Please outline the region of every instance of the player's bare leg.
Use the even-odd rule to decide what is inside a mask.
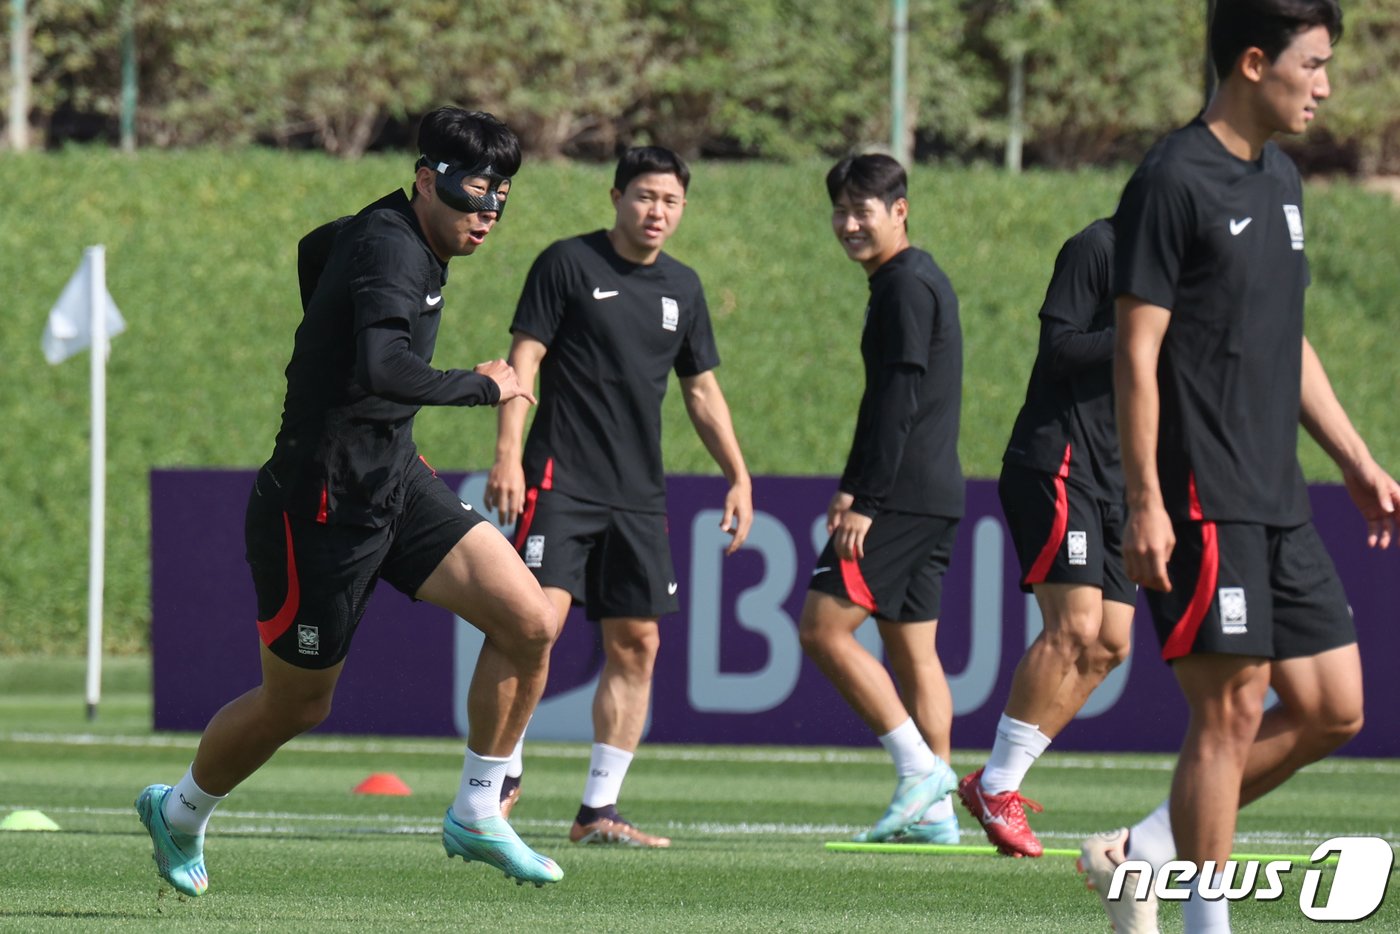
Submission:
[[[1037,857],[1044,851],[1025,817],[1025,809],[1040,810],[1040,805],[1019,793],[1028,770],[1111,670],[1125,658],[1129,649],[1133,606],[1103,599],[1101,588],[1088,584],[1036,584],[1034,591],[1045,626],[1019,662],[989,760],[984,768],[963,777],[958,796],[982,825],[992,843],[1005,855]]]
[[[951,692],[936,647],[937,620],[913,623],[893,623],[877,620],[877,624],[902,702],[932,751],[945,760],[949,760],[953,704]]]
[[[660,644],[659,627],[657,618],[618,618],[600,620],[605,659],[592,707],[594,735],[589,774],[578,815],[570,831],[570,839],[577,843],[614,844],[658,848],[669,847],[671,839],[643,832],[618,812],[617,805],[623,780],[642,737],[651,700],[653,671]]]
[[[547,680],[549,653],[559,630],[553,606],[504,536],[484,522],[469,530],[421,586],[416,597],[448,610],[478,627],[486,635],[468,692],[469,748],[489,757],[509,757],[542,694]]]
[[[835,595],[808,591],[799,626],[799,637],[804,650],[862,720],[878,735],[885,735],[910,717],[886,668],[855,639],[854,633],[870,615],[866,609]]]
[[[856,713],[874,731],[894,760],[898,781],[890,806],[875,825],[856,839],[878,841],[902,837],[936,805],[941,808],[957,781],[946,761],[949,728],[952,704],[934,646],[936,621],[912,624],[906,633],[890,633],[886,648],[903,684],[921,680],[918,690],[908,690],[903,701],[886,668],[856,640],[854,634],[869,615],[867,610],[846,599],[809,590],[799,626],[799,635],[803,648]],[[935,736],[928,737],[912,712],[930,722],[930,729],[941,727]],[[886,638],[887,627],[898,630],[901,624],[881,624],[882,639]],[[956,819],[945,831],[956,835]],[[930,739],[941,746],[941,755],[932,747]],[[953,818],[950,808],[945,819]]]
[[[1172,782],[1171,819],[1179,858],[1199,865],[1210,859],[1223,866],[1231,851],[1245,768],[1263,716],[1263,702],[1269,681],[1269,661],[1260,658],[1207,654],[1181,657],[1172,667],[1190,708],[1188,726]]]
[[[193,765],[175,788],[161,784],[147,786],[136,800],[136,808],[153,841],[153,854],[160,876],[183,894],[195,897],[207,890],[209,882],[203,859],[204,830],[219,801],[262,765],[285,743],[322,722],[330,711],[331,700],[343,663],[321,670],[301,669],[286,663],[264,646],[260,646],[263,683],[225,705],[214,715],[201,738]]]
[[[1025,653],[1015,672],[1005,709],[1007,715],[1021,721],[1036,724],[1041,733],[1053,739],[1073,719],[1094,689],[1127,657],[1130,649],[1133,606],[1103,599],[1101,588],[1084,585],[1040,584],[1034,589],[1045,627]]]
[[[1312,656],[1272,662],[1271,685],[1279,697],[1279,703],[1265,712],[1249,754],[1240,795],[1242,807],[1271,791],[1302,767],[1326,757],[1358,733],[1363,723],[1362,668],[1356,643]]]
[[[482,522],[468,531],[419,589],[417,596],[470,621],[486,635],[469,689],[467,702],[469,723],[466,758],[458,794],[444,817],[442,841],[448,856],[483,862],[503,871],[508,878],[540,885],[562,879],[563,873],[554,861],[528,848],[500,814],[499,790],[510,756],[544,690],[550,650],[558,631],[552,605],[507,540],[493,527]]]

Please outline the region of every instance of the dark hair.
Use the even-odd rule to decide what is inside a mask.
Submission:
[[[826,184],[829,196],[834,204],[843,193],[860,198],[879,198],[889,208],[900,198],[907,198],[907,175],[901,164],[889,155],[871,153],[842,159],[827,173]]]
[[[1292,43],[1298,33],[1320,26],[1326,27],[1333,43],[1339,40],[1343,32],[1342,13],[1337,0],[1218,0],[1210,30],[1209,45],[1212,61],[1218,77],[1223,82],[1233,70],[1240,56],[1251,47],[1261,49],[1271,63]]]
[[[418,145],[420,154],[465,168],[491,166],[497,174],[509,177],[518,171],[521,161],[520,141],[506,124],[490,113],[470,111],[454,107],[443,107],[424,115],[418,130]]]
[[[672,150],[658,146],[633,147],[625,151],[618,162],[614,179],[614,188],[621,192],[625,191],[630,182],[639,176],[647,174],[673,174],[681,183],[683,190],[687,190],[690,179],[690,171],[683,159]]]

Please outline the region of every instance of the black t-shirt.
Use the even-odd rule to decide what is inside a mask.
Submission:
[[[496,403],[500,392],[493,380],[470,371],[430,368],[441,315],[447,267],[429,248],[407,196],[398,190],[366,207],[357,215],[337,219],[310,232],[299,244],[298,271],[304,315],[295,333],[281,426],[267,467],[288,514],[323,522],[377,527],[387,524],[399,508],[404,471],[417,455],[412,438],[412,419],[423,404],[468,405]]]
[[[662,252],[653,264],[637,265],[617,255],[604,230],[554,243],[538,256],[528,275],[511,328],[545,343],[547,352],[541,363],[539,405],[524,448],[523,463],[528,486],[546,485],[575,498],[642,512],[665,512],[665,492],[661,448],[661,408],[671,370],[682,378],[696,376],[720,364],[700,279],[693,270]]]
[[[1174,517],[1292,526],[1307,520],[1311,512],[1297,455],[1305,288],[1310,280],[1303,235],[1301,178],[1292,161],[1271,142],[1253,163],[1231,155],[1200,118],[1157,142],[1128,183],[1116,216],[1115,290],[1172,311],[1158,365],[1161,413],[1157,458],[1166,507]]]
[[[1114,232],[1110,220],[1098,219],[1069,239],[1060,250],[1041,310],[1039,346],[1023,405],[1018,415],[1003,460],[1007,463],[1053,473],[1061,469],[1067,444],[1071,450],[1070,473],[1108,502],[1122,500],[1123,480],[1114,412],[1112,371],[1114,310],[1112,279]]]
[[[949,280],[927,252],[909,247],[885,263],[869,279],[871,293],[860,347],[865,371],[865,388],[859,408],[854,438],[839,489],[854,496],[853,510],[872,517],[882,510],[960,518],[964,510],[964,480],[957,451],[962,383],[962,343],[957,299]]]

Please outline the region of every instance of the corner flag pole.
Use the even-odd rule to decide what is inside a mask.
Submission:
[[[103,610],[105,547],[106,405],[107,315],[107,293],[105,281],[105,247],[98,245],[87,248],[86,255],[89,262],[89,306],[91,318],[91,478],[90,553],[87,673],[86,688],[87,720],[95,719],[100,698],[103,633]]]

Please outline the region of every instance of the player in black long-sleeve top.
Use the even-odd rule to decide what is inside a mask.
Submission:
[[[521,153],[514,132],[490,115],[445,107],[423,117],[412,199],[398,190],[305,236],[298,247],[298,271],[304,314],[294,336],[282,420],[271,457],[258,473],[246,512],[246,545],[257,601],[263,683],[218,710],[205,730],[192,765],[177,786],[147,786],[135,805],[151,836],[159,874],[184,895],[200,896],[209,886],[202,855],[205,825],[219,801],[266,762],[283,744],[325,719],[356,628],[378,580],[469,620],[486,634],[468,698],[470,730],[458,794],[444,817],[442,840],[448,854],[485,862],[520,880],[542,884],[563,878],[557,864],[527,847],[501,815],[498,792],[508,757],[543,691],[549,650],[557,631],[549,601],[505,538],[442,482],[419,455],[411,437],[414,417],[422,405],[490,406],[516,398],[533,399],[503,359],[465,370],[432,368],[450,257],[473,254],[501,218]]]
[[[1111,222],[1100,218],[1070,238],[1061,249],[1040,312],[1040,343],[1025,397],[1004,455],[998,491],[1021,567],[1021,588],[1035,595],[1045,626],[1018,664],[987,763],[961,781],[958,794],[1002,854],[1038,857],[1044,850],[1026,822],[1024,807],[1040,808],[1018,791],[1029,768],[1129,650],[1136,589],[1124,573],[1121,551],[1123,482],[1114,420],[1112,386],[1113,312],[1112,266],[1114,237]]]
[[[953,843],[960,836],[949,796],[957,781],[948,764],[953,701],[935,646],[942,585],[964,504],[964,481],[957,452],[962,370],[962,342],[957,299],[949,280],[927,252],[910,245],[907,229],[909,208],[905,170],[891,157],[873,154],[842,160],[826,176],[834,231],[849,258],[859,263],[869,277],[870,296],[860,347],[866,381],[849,458],[828,510],[828,541],[813,575],[800,623],[802,647],[878,737],[894,761],[898,787],[883,817],[857,840]],[[854,633],[873,614],[900,689],[881,663],[856,640]]]

